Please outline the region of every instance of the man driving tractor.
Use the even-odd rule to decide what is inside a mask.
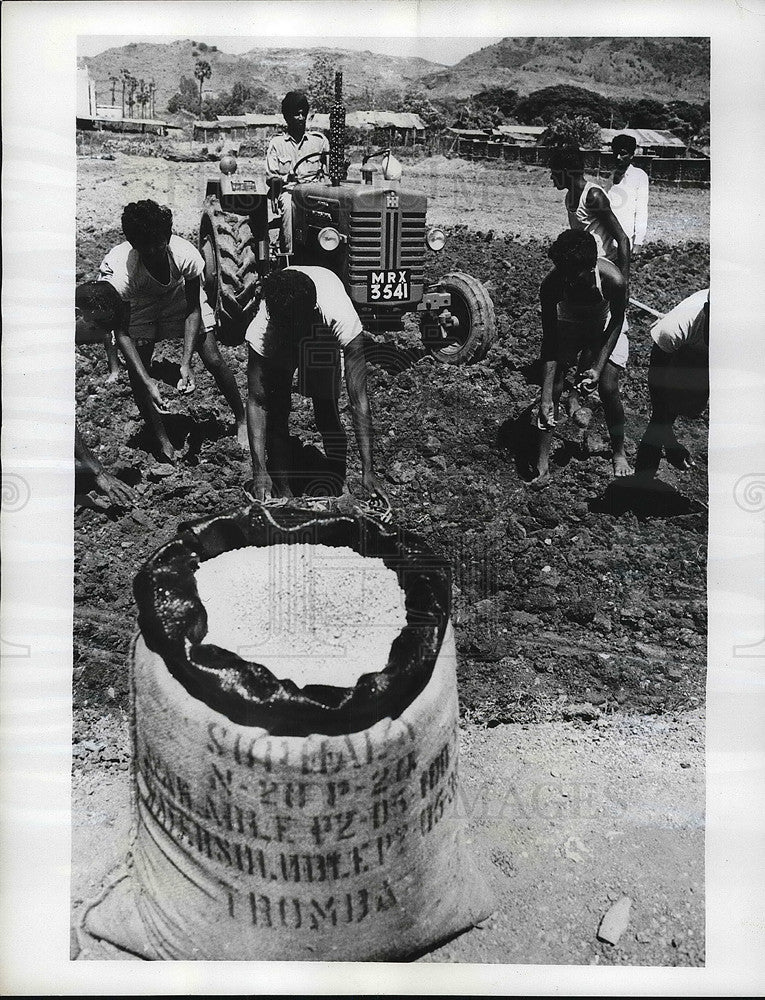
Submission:
[[[291,194],[296,183],[314,178],[320,169],[322,154],[329,153],[328,139],[320,132],[306,131],[309,103],[306,94],[300,91],[290,91],[284,97],[281,107],[288,131],[272,138],[269,143],[266,155],[266,177],[272,209],[281,219],[281,231],[280,248],[284,254],[293,252]]]

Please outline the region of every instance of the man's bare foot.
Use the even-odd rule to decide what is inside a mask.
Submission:
[[[169,443],[164,444],[160,443],[157,448],[155,455],[158,462],[166,464],[175,465],[182,454]]]
[[[688,450],[678,442],[676,446],[669,447],[665,448],[666,458],[672,465],[681,470],[686,470],[692,468],[695,464]]]
[[[545,488],[551,484],[551,476],[548,469],[543,472],[536,470],[538,474],[528,484],[531,489],[536,490],[540,490]]]
[[[616,478],[632,476],[633,475],[633,471],[624,454],[618,454],[613,456],[613,464],[614,474]]]
[[[249,442],[247,426],[245,422],[236,425],[236,437],[239,444],[243,451],[247,451],[249,448]]]

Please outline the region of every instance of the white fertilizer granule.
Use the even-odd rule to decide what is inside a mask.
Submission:
[[[264,664],[278,679],[290,679],[300,687],[315,683],[352,688],[362,674],[380,671],[386,666],[392,642],[406,624],[404,596],[394,571],[387,568],[381,559],[364,557],[349,547],[301,544],[264,547],[250,546],[229,551],[202,563],[196,573],[197,590],[208,615],[208,632],[203,641],[228,649],[247,659]]]

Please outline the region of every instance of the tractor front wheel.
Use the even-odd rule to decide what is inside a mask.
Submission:
[[[483,360],[496,339],[496,323],[493,303],[484,285],[471,275],[461,272],[452,272],[440,279],[434,289],[451,294],[451,304],[447,311],[433,320],[439,320],[438,327],[432,320],[424,342],[436,360],[451,364],[476,363]]]
[[[218,339],[226,345],[234,346],[243,342],[246,330],[257,309],[260,284],[257,235],[254,231],[251,217],[224,212],[216,195],[210,195],[204,202],[199,239],[200,250],[205,262],[204,286],[208,301],[215,312],[218,324]]]

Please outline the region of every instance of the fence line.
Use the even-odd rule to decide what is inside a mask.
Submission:
[[[526,146],[483,139],[475,139],[458,137],[456,149],[457,154],[464,159],[500,162],[518,162],[546,167],[552,147],[542,146]],[[708,186],[710,182],[710,160],[698,158],[669,158],[649,156],[636,156],[633,162],[647,172],[652,181],[660,183],[672,183],[681,186]],[[599,150],[583,150],[585,166],[589,173],[610,174],[615,166],[612,153]]]

